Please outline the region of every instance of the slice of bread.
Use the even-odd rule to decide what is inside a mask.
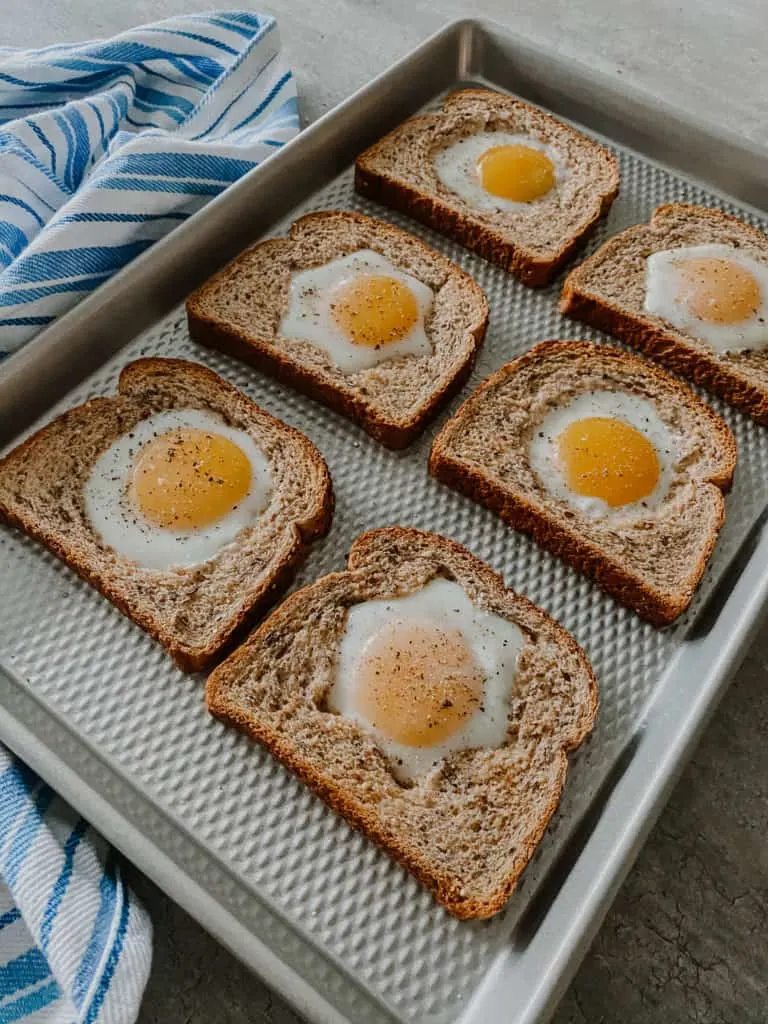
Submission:
[[[731,484],[736,458],[735,438],[723,420],[688,388],[651,364],[608,345],[552,341],[539,344],[528,353],[498,370],[479,386],[437,436],[430,456],[430,471],[435,477],[490,509],[592,579],[609,594],[658,627],[669,623],[687,609],[713,550],[724,516],[724,492]],[[530,464],[529,444],[546,414],[583,394],[609,391],[632,395],[650,402],[678,448],[667,493],[655,510],[623,517],[592,518],[550,490],[554,484],[540,480]]]
[[[303,434],[272,417],[232,385],[202,366],[181,360],[149,358],[129,363],[121,372],[117,396],[93,399],[53,420],[0,461],[0,515],[45,545],[166,648],[182,668],[194,671],[207,667],[251,620],[274,602],[281,589],[290,581],[311,540],[327,532],[334,505],[330,477],[321,454]],[[273,482],[266,509],[211,559],[189,568],[149,569],[104,545],[90,523],[85,510],[84,488],[96,459],[120,437],[129,436],[138,423],[153,414],[170,409],[198,409],[220,415],[227,424],[246,432],[268,460]]]
[[[616,158],[608,149],[536,107],[489,89],[471,88],[449,94],[440,111],[410,118],[359,156],[356,161],[355,186],[360,194],[406,213],[512,273],[529,286],[546,286],[584,241],[619,193],[619,173]],[[550,193],[520,209],[483,210],[463,199],[441,181],[435,169],[434,158],[441,150],[475,134],[499,131],[528,136],[554,148],[567,173]]]
[[[404,448],[416,438],[440,406],[458,391],[470,373],[488,321],[488,304],[482,291],[468,274],[406,232],[371,218],[349,212],[328,211],[306,215],[292,225],[287,237],[270,239],[248,249],[193,294],[187,301],[189,329],[195,341],[228,353],[267,372],[300,391],[342,413],[390,448]],[[299,339],[280,337],[279,328],[287,306],[292,275],[368,248],[382,255],[396,267],[434,290],[434,305],[424,324],[433,351],[425,356],[407,355],[382,361],[374,367],[350,373],[341,371],[321,347]]]
[[[331,574],[290,596],[207,680],[207,706],[214,715],[258,740],[330,805],[410,870],[450,912],[462,918],[484,918],[501,910],[543,834],[559,800],[567,769],[567,753],[577,747],[591,730],[597,711],[597,687],[588,659],[569,633],[525,598],[506,588],[498,575],[459,544],[439,536],[397,526],[362,534],[351,547],[347,571]],[[350,606],[366,601],[405,596],[422,588],[439,575],[459,583],[473,603],[517,625],[526,639],[518,660],[506,742],[495,749],[471,749],[448,756],[412,786],[397,783],[385,757],[365,728],[326,708]]]
[[[672,204],[656,208],[649,223],[634,226],[612,238],[568,275],[562,293],[561,310],[565,315],[585,322],[624,341],[678,373],[720,396],[764,425],[768,425],[768,348],[721,354],[688,332],[676,328],[662,318],[644,311],[646,260],[652,253],[681,247],[715,243],[731,246],[768,265],[768,236],[737,218],[716,210],[690,205]]]

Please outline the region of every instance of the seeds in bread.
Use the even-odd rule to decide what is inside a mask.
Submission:
[[[0,461],[0,516],[41,542],[168,649],[180,666],[194,672],[210,665],[241,630],[273,602],[292,577],[310,542],[327,531],[334,506],[330,477],[320,453],[304,435],[268,414],[237,389],[203,366],[181,360],[152,358],[131,362],[121,372],[117,396],[93,399],[57,417]],[[212,558],[191,568],[162,570],[145,568],[103,544],[89,522],[84,505],[84,488],[98,456],[152,414],[171,409],[196,409],[212,412],[251,437],[268,460],[273,483],[267,506],[255,521]]]
[[[619,190],[619,176],[616,158],[609,150],[554,117],[529,104],[488,89],[463,89],[448,95],[440,111],[412,117],[356,158],[355,187],[360,194],[410,215],[520,278],[528,286],[543,286],[550,282],[608,211]],[[547,195],[518,209],[483,210],[471,204],[444,185],[435,171],[435,155],[461,140],[485,132],[502,132],[527,136],[553,147],[565,167],[565,177]]]
[[[568,753],[577,747],[591,730],[597,711],[597,687],[588,659],[569,633],[525,598],[505,588],[500,577],[463,547],[438,535],[397,527],[364,533],[352,546],[346,570],[325,577],[290,596],[207,680],[207,704],[211,713],[259,741],[335,809],[416,875],[446,909],[462,918],[484,918],[501,910],[540,840],[557,805],[565,779]],[[526,641],[519,657],[506,742],[496,749],[467,750],[448,757],[412,787],[399,784],[369,733],[346,716],[325,710],[350,606],[367,601],[401,596],[420,590],[438,575],[452,579],[462,587],[474,604],[518,625]]]
[[[387,447],[402,448],[412,443],[441,405],[460,389],[470,372],[487,327],[488,304],[481,290],[468,274],[406,232],[371,218],[348,212],[330,211],[303,216],[292,225],[287,237],[265,240],[245,252],[199,289],[187,301],[189,329],[195,341],[226,352],[265,371],[350,418]],[[279,327],[287,305],[292,275],[367,248],[381,254],[399,269],[429,286],[435,293],[434,306],[424,325],[433,350],[428,355],[393,358],[353,373],[342,372],[322,349],[309,342],[280,336]]]
[[[634,226],[612,238],[567,276],[559,308],[565,315],[584,322],[622,340],[679,374],[720,396],[764,425],[768,425],[768,348],[722,354],[688,332],[676,328],[665,320],[644,310],[646,287],[646,260],[652,253],[688,246],[718,243],[734,248],[768,266],[768,236],[737,218],[717,210],[682,204],[672,204],[656,208],[649,223]]]
[[[429,471],[438,479],[500,515],[507,522],[594,580],[602,589],[658,627],[670,623],[688,607],[713,550],[724,516],[724,492],[731,484],[736,458],[735,438],[723,420],[688,388],[650,363],[607,345],[553,341],[540,344],[493,374],[470,396],[434,440]],[[679,446],[668,491],[655,511],[625,517],[591,518],[552,492],[551,482],[540,479],[531,466],[530,444],[545,415],[582,395],[607,391],[636,395],[651,403]]]

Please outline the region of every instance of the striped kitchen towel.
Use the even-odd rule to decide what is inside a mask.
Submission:
[[[125,1024],[135,1021],[150,968],[151,954],[151,926],[148,916],[124,882],[117,859],[101,837],[31,771],[0,747],[0,1022],[34,1024]]]
[[[296,134],[299,124],[295,81],[282,62],[276,24],[273,18],[243,11],[224,11],[173,18],[123,33],[113,39],[24,51],[0,48],[0,359],[19,347],[206,202]]]

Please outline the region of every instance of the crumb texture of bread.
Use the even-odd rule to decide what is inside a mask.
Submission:
[[[168,649],[182,667],[193,671],[208,667],[254,617],[273,603],[290,580],[310,541],[328,531],[334,505],[330,476],[321,454],[303,434],[272,417],[236,388],[202,365],[175,359],[148,358],[129,363],[120,374],[118,395],[94,399],[57,417],[0,461],[0,515],[45,545]],[[209,560],[191,568],[159,570],[146,568],[101,543],[86,515],[83,490],[95,461],[110,445],[154,413],[174,409],[200,409],[220,415],[225,422],[248,433],[269,461],[272,483],[268,504],[258,519]]]
[[[535,106],[491,90],[472,87],[449,94],[440,111],[410,118],[356,158],[355,188],[363,195],[408,214],[514,274],[529,286],[545,286],[581,245],[602,216],[606,215],[620,188],[617,159],[608,149]],[[441,151],[470,136],[495,131],[526,135],[553,147],[567,172],[549,194],[519,209],[480,210],[445,186],[435,170],[435,156]]]
[[[724,516],[724,493],[731,485],[736,459],[736,442],[726,423],[687,387],[654,365],[611,346],[581,342],[553,341],[540,343],[528,353],[498,370],[477,388],[435,438],[430,458],[430,472],[438,479],[500,515],[509,525],[531,535],[538,543],[593,579],[602,589],[658,627],[670,623],[688,607],[713,550]],[[604,390],[630,393],[651,402],[676,443],[677,451],[668,491],[660,505],[647,516],[591,518],[551,492],[530,466],[529,448],[534,432],[550,410],[564,406],[582,394]]]
[[[687,204],[672,204],[656,208],[649,223],[634,226],[613,237],[568,275],[562,293],[561,310],[565,315],[584,322],[629,344],[673,371],[720,396],[764,425],[768,425],[768,348],[719,353],[689,332],[678,329],[661,317],[645,311],[647,258],[653,253],[677,248],[715,243],[732,247],[768,266],[768,236],[738,218],[717,210]]]
[[[597,685],[587,658],[572,636],[540,609],[505,587],[499,576],[461,545],[436,535],[393,526],[361,535],[352,546],[346,571],[331,574],[292,595],[208,678],[207,705],[213,715],[253,736],[334,808],[416,875],[448,911],[462,918],[486,918],[502,909],[543,834],[560,797],[567,769],[567,752],[576,748],[591,730],[597,711]],[[449,756],[418,782],[408,787],[397,782],[370,734],[352,720],[325,709],[350,605],[413,593],[439,575],[455,580],[478,606],[516,623],[525,637],[514,685],[507,741],[499,748],[470,750]]]
[[[372,218],[350,212],[330,211],[308,214],[293,223],[287,237],[266,240],[247,250],[201,287],[187,301],[188,325],[192,339],[248,362],[350,418],[387,447],[403,448],[414,440],[443,403],[459,390],[471,371],[488,322],[488,305],[482,290],[465,271],[406,232]],[[381,254],[400,270],[420,280],[434,291],[433,307],[424,324],[433,351],[423,356],[407,355],[384,360],[372,368],[350,373],[342,372],[321,348],[307,341],[280,336],[280,325],[287,306],[291,279],[296,272],[323,265],[365,248]]]

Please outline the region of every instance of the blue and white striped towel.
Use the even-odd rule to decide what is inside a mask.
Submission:
[[[129,1024],[136,1019],[151,962],[151,924],[144,910],[125,885],[115,855],[98,835],[35,775],[0,746],[0,1023],[40,1024]]]
[[[296,134],[299,124],[295,82],[281,60],[279,39],[274,19],[241,10],[173,18],[121,34],[110,40],[24,51],[0,48],[0,357],[11,353],[198,208]]]

